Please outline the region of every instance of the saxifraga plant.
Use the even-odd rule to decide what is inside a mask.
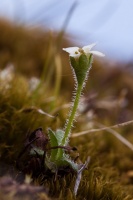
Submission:
[[[64,129],[58,129],[54,131],[49,128],[48,130],[48,134],[50,142],[50,146],[51,150],[50,153],[46,154],[45,162],[45,166],[50,170],[55,173],[57,173],[58,169],[62,168],[63,167],[68,166],[77,173],[77,179],[74,190],[74,194],[76,195],[79,184],[81,178],[81,174],[84,168],[85,168],[89,161],[89,158],[84,165],[79,164],[73,161],[68,154],[67,155],[65,150],[66,150],[68,146],[69,142],[69,138],[71,134],[71,130],[76,114],[79,103],[80,97],[85,86],[86,81],[88,77],[88,74],[92,64],[93,60],[93,55],[101,56],[105,55],[100,52],[91,50],[95,45],[96,44],[92,44],[90,45],[82,47],[84,48],[75,47],[63,48],[63,50],[69,53],[70,61],[71,68],[74,76],[75,84],[75,90],[74,92],[75,96],[73,97],[73,101]]]

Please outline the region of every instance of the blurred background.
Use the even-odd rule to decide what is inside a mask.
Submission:
[[[71,68],[69,62],[69,55],[61,49],[72,46],[77,46],[81,47],[93,43],[98,43],[94,49],[100,51],[106,55],[103,58],[95,57],[92,69],[90,71],[88,80],[82,96],[76,126],[73,127],[72,132],[75,133],[98,128],[109,127],[106,132],[102,131],[72,139],[72,146],[77,147],[81,160],[85,162],[89,154],[91,161],[89,164],[90,170],[85,174],[79,199],[97,199],[132,199],[133,195],[133,123],[133,14],[133,0],[47,0],[1,0],[0,3],[0,177],[6,174],[11,174],[11,176],[19,181],[23,175],[19,171],[27,171],[31,174],[32,170],[36,170],[39,175],[39,182],[35,181],[37,187],[47,176],[40,174],[40,169],[44,169],[38,159],[41,156],[35,150],[36,160],[29,159],[28,143],[32,144],[29,136],[29,133],[41,126],[46,134],[49,126],[53,131],[64,126],[72,97],[74,85],[74,81]],[[4,181],[5,191],[6,194],[10,187],[11,193],[3,199],[0,188],[0,194],[1,199],[5,200],[9,199],[18,200],[17,192],[21,196],[22,193],[18,185],[11,185],[9,179],[4,179],[7,180],[7,186]],[[45,183],[50,195],[54,194],[56,200],[58,195],[63,199],[62,195],[70,194],[69,199],[73,199],[67,184],[64,178],[62,183],[67,187],[61,187],[67,189],[64,193],[59,186],[59,191],[53,192],[58,188],[57,186],[53,191],[54,183]],[[118,133],[111,128],[114,124],[124,123],[130,121],[131,126],[119,126]],[[22,160],[23,170],[16,169],[17,161],[21,154]],[[27,181],[27,184],[25,195],[31,190]],[[24,151],[27,151],[27,156],[22,157]],[[127,193],[127,198],[122,196],[123,192]],[[83,195],[83,191],[87,191],[87,196]],[[45,196],[39,197],[46,200]],[[12,187],[16,188],[14,193]],[[50,184],[52,189],[49,190]],[[2,183],[0,179],[0,187]],[[119,183],[121,187],[118,189]],[[36,198],[31,197],[32,200]]]
[[[5,18],[20,25],[31,27],[35,27],[37,26],[49,30],[59,31],[64,28],[67,36],[70,35],[69,40],[80,46],[86,45],[95,42],[97,43],[97,49],[105,54],[107,59],[109,59],[123,63],[124,62],[133,62],[133,41],[132,37],[133,33],[133,27],[132,23],[133,15],[132,9],[133,5],[133,1],[131,0],[125,1],[127,0],[103,0],[99,1],[95,0],[62,0],[64,1],[56,0],[16,0],[5,0],[0,2],[0,17]]]

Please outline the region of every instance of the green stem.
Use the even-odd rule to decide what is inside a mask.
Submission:
[[[82,90],[83,86],[82,88],[82,85],[78,85],[75,98],[74,101],[72,109],[70,113],[70,115],[67,123],[66,126],[64,137],[62,141],[62,145],[65,145],[67,140],[68,140],[70,133],[73,123],[73,121],[75,117],[76,112],[78,107],[79,102]]]

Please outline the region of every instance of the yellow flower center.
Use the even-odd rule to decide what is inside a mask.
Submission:
[[[78,54],[78,51],[75,51],[75,54]]]
[[[85,53],[83,49],[81,48],[79,48],[78,51],[75,51],[75,54],[80,54],[78,53],[83,54]]]
[[[82,54],[84,54],[85,53],[83,49],[81,48],[80,47],[78,51]]]

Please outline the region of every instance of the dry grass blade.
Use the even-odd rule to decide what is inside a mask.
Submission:
[[[88,130],[76,133],[75,133],[70,137],[77,137],[87,134],[95,132],[99,132],[105,130],[111,129],[114,128],[118,128],[123,127],[129,125],[133,123],[133,120],[132,120],[125,122],[111,126],[108,127],[104,126],[101,128]]]
[[[82,176],[82,173],[83,171],[87,166],[90,161],[90,157],[88,157],[86,163],[85,161],[85,165],[84,163],[83,165],[79,171],[78,172],[75,184],[74,189],[74,194],[76,197],[79,186]]]
[[[87,130],[89,131],[85,131],[73,134],[71,137],[77,137],[87,134],[95,132],[105,131],[104,130],[109,132],[111,133],[124,144],[130,149],[133,151],[133,144],[131,143],[121,135],[119,133],[112,129],[113,128],[119,128],[125,126],[126,126],[133,123],[133,120],[129,121],[119,124],[114,125],[109,127],[105,127],[103,124],[96,122],[94,123],[98,126],[102,128]]]
[[[51,115],[48,113],[47,113],[40,108],[39,108],[32,106],[30,107],[24,108],[20,110],[19,111],[19,112],[23,112],[28,113],[34,111],[40,114],[45,115],[51,118],[55,118],[56,116]]]
[[[114,130],[110,128],[107,128],[109,129],[105,129],[112,134],[124,144],[130,149],[133,151],[133,144],[131,143],[121,135],[117,132]],[[101,126],[103,127],[105,126],[100,123],[97,123],[97,125],[101,127]]]

